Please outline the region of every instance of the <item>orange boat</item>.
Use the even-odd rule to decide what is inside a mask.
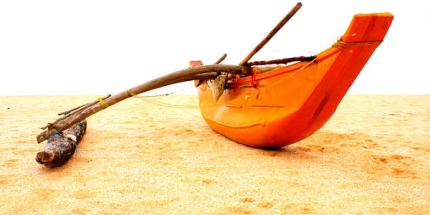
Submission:
[[[217,132],[237,142],[250,146],[260,148],[273,148],[280,147],[297,142],[311,135],[323,126],[333,114],[341,100],[374,51],[383,40],[391,24],[393,17],[390,13],[380,13],[376,14],[361,14],[355,15],[349,27],[343,36],[331,47],[317,55],[314,60],[307,62],[300,62],[285,66],[280,66],[272,68],[253,66],[254,76],[237,79],[235,83],[223,92],[220,98],[216,100],[207,82],[205,82],[198,87],[199,103],[202,115],[211,128]]]

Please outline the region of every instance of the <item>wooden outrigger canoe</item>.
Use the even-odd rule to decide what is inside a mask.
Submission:
[[[311,135],[323,126],[334,113],[338,105],[355,79],[374,51],[383,40],[391,24],[393,17],[390,13],[380,13],[376,14],[361,14],[355,15],[349,27],[343,36],[331,47],[317,55],[315,59],[309,62],[300,62],[286,66],[279,66],[267,72],[259,72],[265,69],[253,66],[254,76],[240,78],[222,94],[220,98],[216,100],[207,82],[198,86],[199,104],[201,112],[205,120],[213,130],[235,141],[249,146],[261,148],[272,148],[281,147],[301,140]]]
[[[360,14],[355,16],[345,34],[331,47],[316,56],[289,58],[267,61],[248,62],[303,5],[299,2],[245,58],[237,65],[220,65],[226,54],[212,65],[200,66],[202,62],[195,62],[190,68],[177,71],[149,81],[116,94],[107,96],[60,113],[60,117],[42,127],[43,131],[37,137],[38,143],[48,140],[45,150],[36,156],[37,161],[48,166],[54,166],[61,165],[67,161],[73,153],[86,128],[81,126],[88,117],[123,100],[154,89],[176,83],[194,80],[198,89],[200,110],[204,118],[213,130],[233,140],[246,145],[259,148],[272,148],[281,147],[298,141],[311,135],[324,125],[333,114],[341,100],[363,67],[374,51],[383,40],[391,24],[393,17],[390,13],[368,14]],[[301,62],[286,66],[268,67],[254,66],[278,63],[285,64],[292,61],[301,61]],[[78,137],[76,141],[68,137],[68,130],[75,131],[79,126]],[[52,155],[59,155],[56,159]]]

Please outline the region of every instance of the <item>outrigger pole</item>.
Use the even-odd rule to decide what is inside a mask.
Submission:
[[[246,65],[249,60],[262,48],[266,45],[277,32],[289,21],[302,6],[302,2],[298,2],[292,10],[277,24],[261,42],[238,64],[241,66]]]
[[[214,79],[222,73],[239,74],[251,74],[251,68],[246,64],[250,58],[258,52],[285,24],[301,7],[303,5],[299,2],[295,6],[275,27],[248,55],[239,65],[225,65],[217,64],[224,60],[225,56],[224,54],[215,64],[196,67],[182,70],[169,74],[134,87],[115,95],[109,95],[104,98],[100,98],[96,101],[80,106],[64,113],[62,113],[63,116],[53,122],[48,124],[41,129],[45,130],[37,136],[37,141],[38,143],[42,142],[52,135],[60,133],[71,126],[84,120],[88,117],[100,111],[125,99],[132,97],[141,93],[169,85],[182,82],[194,80],[205,80]]]

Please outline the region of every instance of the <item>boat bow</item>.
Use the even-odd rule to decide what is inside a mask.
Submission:
[[[255,75],[238,79],[232,87],[226,90],[222,96],[217,100],[212,96],[209,84],[204,83],[198,87],[200,109],[204,118],[213,130],[237,142],[254,147],[263,148],[281,147],[298,141],[311,135],[323,126],[334,113],[338,105],[355,79],[374,51],[383,40],[393,19],[392,15],[388,13],[380,13],[376,14],[359,14],[354,16],[349,27],[343,36],[331,47],[317,55],[315,59],[309,62],[301,62],[286,66],[273,67],[270,71],[258,73],[262,68],[254,66]]]

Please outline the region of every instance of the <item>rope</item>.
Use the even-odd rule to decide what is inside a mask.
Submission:
[[[149,95],[144,95],[138,97],[155,97],[168,96],[179,93],[180,92],[182,92],[192,88],[196,88],[193,86],[188,86],[190,87],[185,87],[187,88],[180,89],[176,91],[165,93],[161,94]]]
[[[99,97],[98,100],[99,103],[102,108],[105,109],[107,107],[105,102],[103,98],[101,97]]]
[[[144,98],[140,98],[150,103],[152,103],[154,104],[163,106],[173,108],[197,108],[200,106],[196,105],[184,105],[168,103],[152,99],[150,99],[143,97]]]
[[[47,139],[52,138],[50,137],[57,136],[58,137],[63,136],[62,133],[55,130]]]
[[[168,96],[179,93],[180,92],[193,88],[195,88],[194,86],[190,86],[176,91],[163,94],[151,95],[146,95],[134,97],[156,105],[160,105],[165,107],[174,108],[198,108],[201,106],[197,105],[188,105],[174,104],[160,101],[155,99],[150,99],[152,98]],[[217,106],[215,105],[210,105],[213,106]]]
[[[179,90],[167,93],[152,95],[144,95],[136,97],[133,98],[136,98],[143,99],[151,103],[168,107],[177,108],[198,108],[198,106],[192,105],[182,105],[167,103],[150,99],[146,99],[148,98],[161,97],[173,95],[187,90],[192,88],[196,88],[194,86],[190,86]]]
[[[257,72],[255,71],[253,71],[253,73],[251,77],[251,84],[253,88],[256,88],[257,87],[257,83],[256,78]]]

